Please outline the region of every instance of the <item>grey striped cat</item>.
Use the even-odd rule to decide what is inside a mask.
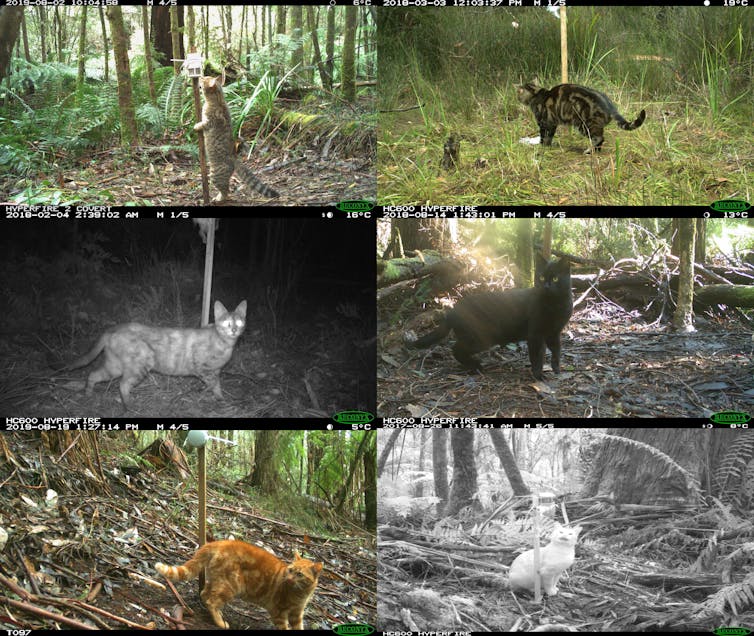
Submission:
[[[563,124],[574,126],[585,136],[591,140],[592,146],[584,152],[589,155],[592,151],[600,151],[604,140],[604,127],[614,119],[620,128],[629,131],[641,126],[646,116],[646,111],[642,109],[635,121],[629,122],[624,119],[610,99],[603,93],[587,87],[573,84],[564,84],[558,85],[549,90],[539,86],[536,80],[516,87],[518,100],[531,108],[540,130],[541,145],[550,146],[558,125]]]
[[[222,202],[228,199],[231,177],[235,171],[237,177],[246,185],[254,189],[263,195],[271,198],[280,196],[278,192],[258,179],[236,154],[234,144],[231,115],[222,90],[223,78],[201,77],[200,82],[205,99],[202,111],[202,121],[194,125],[194,131],[204,131],[205,143],[210,169],[210,181],[220,191],[215,201]]]
[[[86,394],[90,396],[96,383],[120,377],[120,394],[125,408],[131,408],[130,390],[141,381],[151,369],[166,375],[182,376],[193,375],[202,379],[218,398],[222,398],[220,383],[220,371],[230,358],[237,340],[245,329],[247,301],[243,300],[233,312],[229,312],[219,300],[214,302],[215,323],[202,328],[174,328],[152,327],[134,323],[121,324],[105,331],[91,350],[68,365],[56,367],[64,369],[77,369],[90,364],[104,351],[103,364],[89,374],[86,386]]]

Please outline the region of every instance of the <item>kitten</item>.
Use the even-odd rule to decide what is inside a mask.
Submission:
[[[590,88],[572,84],[562,84],[548,90],[539,86],[535,81],[517,87],[518,100],[531,108],[540,130],[541,145],[550,146],[558,125],[565,124],[574,126],[585,136],[591,139],[592,147],[584,152],[589,155],[593,150],[600,151],[604,140],[603,129],[613,118],[623,130],[633,130],[642,125],[647,114],[642,109],[636,120],[630,123],[622,117],[615,106],[605,94]]]
[[[151,369],[163,374],[179,376],[193,375],[199,377],[212,389],[215,396],[221,399],[220,371],[230,358],[237,340],[245,328],[247,302],[243,300],[233,312],[228,312],[221,302],[215,300],[214,309],[215,323],[202,328],[172,328],[152,327],[134,323],[121,324],[106,331],[89,352],[68,365],[53,368],[74,369],[89,365],[104,350],[104,361],[100,367],[89,374],[86,386],[86,394],[91,396],[95,383],[120,377],[120,392],[124,407],[131,408],[130,390],[143,379]]]
[[[210,181],[220,191],[215,201],[220,202],[227,201],[231,177],[233,173],[246,185],[256,190],[263,195],[271,198],[278,197],[279,193],[259,180],[247,166],[236,156],[233,137],[231,114],[221,89],[225,78],[202,77],[200,81],[205,100],[202,112],[202,121],[194,125],[194,131],[204,131],[205,143],[210,169]]]
[[[550,543],[540,550],[540,573],[545,593],[550,596],[556,595],[558,591],[557,584],[563,572],[571,566],[575,559],[575,547],[581,526],[577,526],[572,528],[556,524],[552,533]],[[530,549],[517,556],[510,566],[509,573],[509,580],[511,588],[528,590],[533,592],[535,575],[534,568],[534,550]]]
[[[236,540],[223,540],[205,544],[183,566],[169,566],[156,562],[155,569],[171,580],[186,580],[196,578],[202,569],[206,567],[206,583],[200,595],[216,625],[226,629],[230,626],[223,618],[221,612],[223,606],[236,596],[240,596],[245,600],[260,605],[268,611],[277,629],[303,629],[303,616],[305,608],[314,593],[323,564],[303,559],[295,550],[293,563],[287,565],[265,549]]]
[[[408,345],[418,348],[427,347],[440,341],[453,330],[457,339],[452,349],[454,357],[465,367],[472,371],[481,371],[481,364],[471,355],[490,348],[495,345],[526,340],[533,376],[541,381],[546,345],[552,353],[552,368],[555,373],[560,372],[560,334],[570,318],[573,307],[569,261],[564,257],[557,261],[548,262],[538,254],[536,269],[536,284],[534,288],[474,293],[463,298],[445,315],[439,328]]]

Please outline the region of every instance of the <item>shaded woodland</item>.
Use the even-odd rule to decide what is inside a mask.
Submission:
[[[633,219],[568,219],[559,221],[522,219],[481,221],[378,221],[378,413],[383,416],[443,416],[448,415],[518,417],[705,417],[724,410],[750,412],[754,401],[752,325],[754,266],[754,233],[751,220]],[[533,286],[534,251],[570,259],[574,311],[562,334],[562,369],[559,376],[546,369],[544,382],[532,382],[525,348],[513,343],[481,353],[485,373],[471,375],[449,354],[454,335],[429,349],[410,349],[411,336],[428,333],[460,298],[478,292]]]
[[[96,629],[151,628],[216,629],[197,594],[196,582],[175,584],[176,594],[154,570],[155,562],[182,564],[197,548],[198,507],[197,452],[182,444],[185,433],[123,432],[100,433],[80,432],[56,433],[5,433],[0,438],[0,607],[4,609],[0,624],[10,629]],[[306,628],[331,629],[333,625],[355,621],[376,624],[375,545],[376,486],[376,433],[370,432],[292,431],[260,430],[256,431],[211,431],[212,436],[238,443],[235,447],[210,439],[206,448],[207,482],[207,541],[234,538],[261,547],[288,563],[295,549],[311,560],[324,561],[324,570],[305,615]],[[238,599],[225,608],[225,617],[235,629],[273,629],[269,617],[263,609]]]
[[[366,244],[373,239],[373,226],[367,223],[334,224],[326,219],[237,219],[222,219],[216,231],[210,303],[217,300],[232,308],[247,300],[246,326],[220,376],[225,397],[217,399],[197,377],[165,375],[153,371],[133,389],[130,415],[139,417],[324,418],[350,408],[375,412],[375,303],[368,251],[349,252],[340,248],[351,240]],[[0,414],[123,416],[117,381],[99,383],[89,397],[83,389],[88,375],[101,365],[104,354],[83,369],[53,372],[59,363],[67,363],[86,353],[108,328],[130,322],[159,327],[194,328],[201,327],[206,230],[189,219],[132,221],[51,221],[43,226],[8,222],[0,239],[3,265],[0,299],[4,308],[0,341],[4,353],[0,369]]]
[[[242,140],[235,149],[249,168],[282,194],[278,205],[324,205],[350,198],[376,198],[373,90],[376,78],[375,18],[367,8],[310,6],[213,6],[75,7],[0,7],[0,173],[0,202],[30,204],[199,205],[203,202],[199,147],[193,126],[198,120],[199,94],[182,65],[191,51],[202,55],[202,75],[225,77],[224,94],[230,108],[234,135]],[[256,195],[244,189],[233,196],[235,205],[254,205]]]
[[[378,441],[379,509],[378,612],[383,630],[436,630],[473,629],[477,631],[709,631],[718,626],[752,625],[754,584],[751,555],[754,464],[754,437],[745,430],[706,430],[679,428],[597,429],[583,428],[553,430],[424,430],[382,431]],[[560,593],[538,602],[525,592],[510,592],[507,568],[516,555],[532,547],[534,540],[546,543],[555,522],[582,525],[574,563],[560,582]]]

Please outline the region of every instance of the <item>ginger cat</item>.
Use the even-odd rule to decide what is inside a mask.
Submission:
[[[194,557],[181,566],[169,566],[156,562],[155,570],[172,580],[188,580],[197,577],[202,568],[206,568],[206,583],[200,595],[216,625],[222,628],[230,628],[221,615],[222,607],[236,596],[264,607],[269,613],[277,629],[303,629],[303,612],[314,592],[323,564],[301,558],[298,551],[294,551],[294,561],[290,564],[285,563],[266,550],[238,540],[223,540],[208,543],[199,548]]]

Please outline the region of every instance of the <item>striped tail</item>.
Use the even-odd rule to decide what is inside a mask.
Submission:
[[[261,181],[255,175],[240,159],[236,158],[235,165],[236,176],[246,185],[252,188],[264,196],[271,198],[276,198],[280,196],[278,192]]]
[[[618,125],[621,129],[630,131],[636,129],[641,126],[644,121],[646,117],[646,112],[642,109],[635,121],[631,122],[626,121],[617,111],[613,112],[612,114]]]
[[[203,551],[200,549],[193,558],[180,566],[169,566],[159,562],[155,564],[155,570],[170,580],[182,581],[196,578],[201,570],[205,567],[207,562],[211,558],[211,554],[208,550]]]
[[[109,334],[109,332],[105,332],[91,349],[85,354],[73,361],[67,364],[54,363],[50,365],[53,370],[65,370],[81,368],[92,362],[100,353],[104,349],[106,338]]]

